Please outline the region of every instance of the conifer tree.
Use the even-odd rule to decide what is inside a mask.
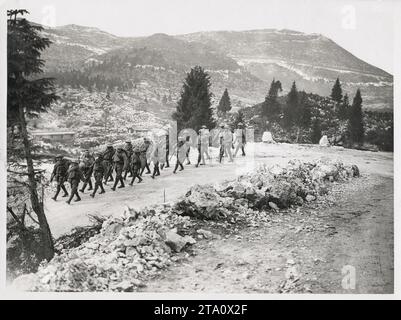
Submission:
[[[343,98],[343,100],[339,105],[338,111],[338,115],[337,115],[340,120],[344,120],[347,119],[349,110],[349,99],[347,94],[345,94]]]
[[[362,108],[362,99],[360,89],[358,89],[354,98],[352,105],[350,109],[348,123],[348,127],[350,138],[352,142],[362,144],[364,137],[364,128]]]
[[[332,89],[331,98],[336,102],[339,104],[342,102],[342,98],[343,98],[341,85],[339,79],[340,78],[337,78],[334,85]]]
[[[267,96],[266,95],[265,100],[262,107],[262,116],[266,117],[271,120],[277,120],[280,113],[280,106],[277,100],[278,96],[278,93],[282,91],[282,86],[280,81],[273,79]]]
[[[287,96],[286,104],[284,109],[284,113],[283,122],[284,126],[288,128],[292,126],[294,123],[294,118],[298,111],[298,92],[297,90],[295,80],[292,85],[291,89]]]
[[[178,130],[186,128],[192,128],[197,131],[202,125],[206,125],[208,127],[214,127],[215,125],[213,118],[213,111],[211,105],[211,100],[212,94],[210,91],[211,84],[210,77],[201,66],[196,66],[188,73],[183,85],[180,98],[177,104],[176,110],[172,118],[177,121]]]
[[[229,111],[231,110],[231,103],[227,88],[224,91],[219,103],[218,108],[217,106],[218,111],[224,114]]]
[[[27,177],[28,183],[29,195],[31,206],[37,217],[40,231],[41,243],[43,258],[50,260],[54,255],[54,247],[53,240],[48,222],[44,211],[43,198],[41,201],[38,191],[38,172],[34,167],[31,142],[29,138],[27,126],[27,119],[38,116],[39,112],[45,112],[58,97],[55,93],[53,79],[49,78],[39,78],[43,71],[44,62],[41,58],[41,52],[51,44],[50,40],[41,35],[43,28],[39,26],[31,24],[28,20],[19,16],[28,13],[26,10],[8,10],[7,31],[7,61],[8,65],[7,72],[7,80],[8,84],[7,93],[7,111],[15,118],[7,125],[10,126],[18,125],[24,151],[24,159],[26,163],[26,172],[22,173]]]
[[[316,144],[319,143],[321,136],[322,132],[321,134],[320,120],[317,118],[315,118],[312,123],[312,127],[311,138],[312,143]]]

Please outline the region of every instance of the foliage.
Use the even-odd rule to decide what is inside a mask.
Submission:
[[[177,121],[179,130],[185,128],[191,128],[198,130],[202,125],[206,125],[208,127],[214,127],[213,113],[211,105],[211,100],[212,94],[210,91],[211,82],[210,81],[210,77],[201,66],[196,66],[188,73],[183,85],[180,98],[177,104],[176,111],[173,115],[173,119]]]

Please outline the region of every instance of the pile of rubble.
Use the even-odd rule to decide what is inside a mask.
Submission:
[[[286,168],[262,166],[254,172],[240,176],[235,180],[216,185],[194,186],[180,199],[173,204],[167,204],[156,206],[139,211],[127,208],[121,217],[108,218],[103,222],[100,232],[74,249],[65,249],[50,262],[40,267],[37,273],[21,276],[14,281],[14,287],[24,290],[45,291],[133,291],[144,285],[144,281],[150,276],[154,275],[177,259],[177,254],[196,242],[195,238],[211,238],[208,230],[195,230],[200,219],[205,220],[222,221],[233,224],[241,220],[247,221],[263,220],[267,213],[271,214],[280,209],[314,200],[321,194],[327,192],[327,184],[333,181],[339,181],[360,175],[357,166],[345,166],[340,162],[319,161],[314,163],[305,163],[293,161]]]

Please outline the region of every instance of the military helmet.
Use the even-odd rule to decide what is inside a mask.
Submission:
[[[201,128],[203,129],[207,129],[207,126],[206,125],[202,125]]]
[[[62,159],[63,157],[63,155],[59,154],[58,153],[55,157],[55,159]]]

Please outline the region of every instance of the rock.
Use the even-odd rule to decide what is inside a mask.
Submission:
[[[103,231],[105,235],[110,236],[117,234],[120,232],[123,226],[122,224],[118,223],[112,223],[108,225],[104,228],[104,231]]]
[[[210,231],[201,229],[199,229],[198,228],[197,233],[202,235],[203,237],[207,239],[211,239],[214,238],[214,234]]]
[[[182,250],[188,242],[188,239],[185,238],[172,231],[168,231],[167,233],[166,231],[166,238],[165,242],[173,251],[178,252],[182,251]],[[192,237],[191,239],[194,241],[194,240]]]
[[[279,210],[279,208],[274,202],[270,202],[268,203],[270,207],[271,208],[277,211]]]
[[[308,203],[309,202],[316,200],[316,197],[314,195],[308,194],[305,199]]]
[[[113,289],[120,291],[128,292],[132,292],[134,288],[134,286],[131,282],[127,280],[123,280],[123,281],[113,286]]]
[[[320,146],[326,147],[330,146],[330,143],[327,136],[325,135],[323,135],[320,140],[319,143]]]
[[[265,131],[262,136],[262,142],[267,143],[276,143],[273,138],[271,132]]]

